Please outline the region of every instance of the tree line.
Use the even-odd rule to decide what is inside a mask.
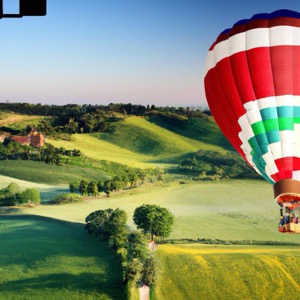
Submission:
[[[80,181],[74,181],[69,184],[69,189],[71,193],[79,193],[84,196],[97,196],[98,194],[103,192],[109,197],[111,192],[135,187],[139,184],[143,184],[149,175],[153,181],[154,176],[158,181],[162,179],[163,170],[156,168],[152,169],[152,168],[145,169],[135,168],[125,168],[125,171],[118,173],[120,174],[115,176],[111,179],[107,180],[92,181],[88,181],[83,179]]]
[[[157,258],[154,254],[154,249],[150,249],[148,243],[150,238],[157,236],[164,238],[169,236],[171,232],[174,220],[174,216],[168,209],[155,205],[149,204],[136,208],[133,217],[134,222],[141,231],[132,231],[126,226],[127,218],[126,212],[118,208],[114,210],[110,208],[103,210],[98,210],[88,215],[85,220],[86,222],[85,228],[89,233],[100,237],[108,243],[112,249],[114,249],[120,258],[123,270],[123,280],[128,286],[132,286],[141,281],[151,287],[155,285],[158,277],[159,263]]]
[[[16,160],[20,159],[23,160],[42,161],[48,164],[62,165],[62,160],[63,156],[72,157],[77,157],[81,156],[81,151],[76,149],[70,150],[64,149],[63,147],[57,148],[50,144],[45,144],[45,146],[40,148],[33,147],[28,145],[22,145],[19,143],[10,139],[10,136],[4,140],[4,143],[0,144],[0,160]]]
[[[168,121],[172,124],[177,125],[191,117],[198,117],[203,118],[210,114],[209,111],[182,107],[157,107],[154,105],[149,105],[145,106],[128,103],[110,104],[106,106],[100,105],[82,105],[70,104],[62,106],[52,105],[31,104],[27,103],[0,103],[0,111],[7,111],[30,115],[49,116],[41,121],[37,126],[38,130],[48,136],[53,136],[65,134],[103,132],[109,131],[111,124],[121,120],[127,115],[133,115],[149,117],[158,117]],[[0,127],[0,130],[10,132],[17,135],[21,132],[7,127]],[[67,139],[69,137],[63,136]]]

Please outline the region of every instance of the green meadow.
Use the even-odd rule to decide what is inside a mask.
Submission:
[[[160,259],[161,269],[159,282],[153,293],[153,299],[242,299],[280,299],[286,293],[295,297],[299,291],[299,276],[298,267],[300,260],[299,236],[278,233],[277,224],[279,217],[279,209],[272,199],[272,190],[270,185],[262,181],[254,181],[233,180],[229,181],[188,183],[182,185],[177,182],[155,186],[147,186],[124,193],[116,193],[110,198],[104,197],[90,200],[80,203],[56,206],[44,204],[33,208],[12,208],[7,211],[12,217],[17,217],[30,214],[33,221],[37,216],[39,222],[46,224],[40,226],[55,228],[50,220],[61,220],[68,223],[59,223],[60,229],[56,231],[56,235],[60,235],[59,231],[70,224],[81,224],[78,240],[72,242],[82,244],[82,237],[91,238],[82,230],[85,217],[91,212],[100,209],[120,207],[128,213],[128,225],[135,228],[131,218],[135,208],[143,204],[158,204],[171,210],[175,216],[175,223],[171,238],[178,242],[184,238],[195,239],[246,240],[250,241],[273,242],[285,244],[281,246],[263,245],[243,246],[237,245],[171,244],[158,244],[157,253]],[[40,190],[45,192],[44,196],[51,197],[51,193],[47,194],[47,187],[41,185]],[[15,277],[26,276],[18,271]],[[102,255],[98,258],[106,261],[107,257]],[[70,291],[64,290],[67,300]],[[297,243],[299,246],[292,246],[287,243]],[[27,279],[31,283],[34,276]],[[36,222],[32,229],[36,231]],[[26,235],[23,240],[28,240]],[[89,299],[94,299],[92,294]],[[98,268],[102,269],[102,263]]]
[[[86,234],[81,226],[75,224],[44,218],[20,216],[0,216],[0,237],[1,241],[0,254],[0,268],[2,276],[0,278],[0,299],[102,299],[124,299],[124,289],[122,282],[120,267],[110,249],[104,244]]]

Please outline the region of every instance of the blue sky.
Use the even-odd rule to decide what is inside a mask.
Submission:
[[[207,106],[203,88],[203,73],[205,59],[208,49],[220,32],[231,26],[240,19],[249,18],[255,13],[268,12],[283,8],[300,11],[300,0],[253,0],[249,1],[233,0],[229,1],[175,0],[48,0],[47,17],[24,17],[20,19],[0,19],[1,46],[0,51],[0,101],[58,104],[76,103],[105,104],[112,102],[118,102],[141,104],[154,104],[160,106]],[[17,0],[3,0],[6,13],[17,11]]]

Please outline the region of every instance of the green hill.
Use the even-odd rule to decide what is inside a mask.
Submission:
[[[226,149],[232,150],[232,146],[230,144],[221,132],[215,122],[213,118],[208,116],[204,114],[199,114],[199,117],[193,117],[181,116],[177,114],[167,113],[163,114],[159,112],[148,114],[147,120],[161,127],[185,137],[207,144],[204,150],[210,150],[209,145],[215,146],[222,147]]]
[[[23,160],[7,160],[3,161],[0,161],[0,174],[6,176],[37,183],[53,184],[58,185],[67,185],[71,182],[81,180],[84,178],[87,180],[93,180],[97,181],[101,180],[105,180],[109,178],[107,174],[99,172],[98,170],[94,170],[82,167],[69,165],[59,166],[47,164],[43,162],[39,162]]]
[[[115,124],[108,133],[100,133],[98,136],[99,138],[132,151],[138,153],[161,157],[170,157],[196,151],[200,149],[220,149],[220,147],[210,145],[174,132],[157,125],[148,121],[142,117],[127,117],[122,121]]]
[[[88,134],[75,134],[72,141],[62,141],[46,140],[50,143],[57,147],[63,147],[67,149],[72,149],[76,148],[80,150],[86,155],[94,159],[112,161],[133,166],[147,166],[155,164],[161,160],[165,162],[173,162],[175,157],[180,157],[187,154],[198,151],[199,149],[219,151],[224,151],[221,145],[215,145],[187,137],[166,129],[155,124],[142,117],[138,117],[132,116],[113,124],[109,132]]]

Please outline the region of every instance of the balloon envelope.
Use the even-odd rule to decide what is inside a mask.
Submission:
[[[206,67],[204,83],[206,96],[209,107],[218,125],[234,147],[255,170],[268,181],[274,185],[275,198],[280,202],[300,197],[300,14],[296,12],[287,10],[281,10],[268,14],[261,14],[255,15],[250,19],[238,21],[233,27],[222,32],[209,50],[206,61]]]

